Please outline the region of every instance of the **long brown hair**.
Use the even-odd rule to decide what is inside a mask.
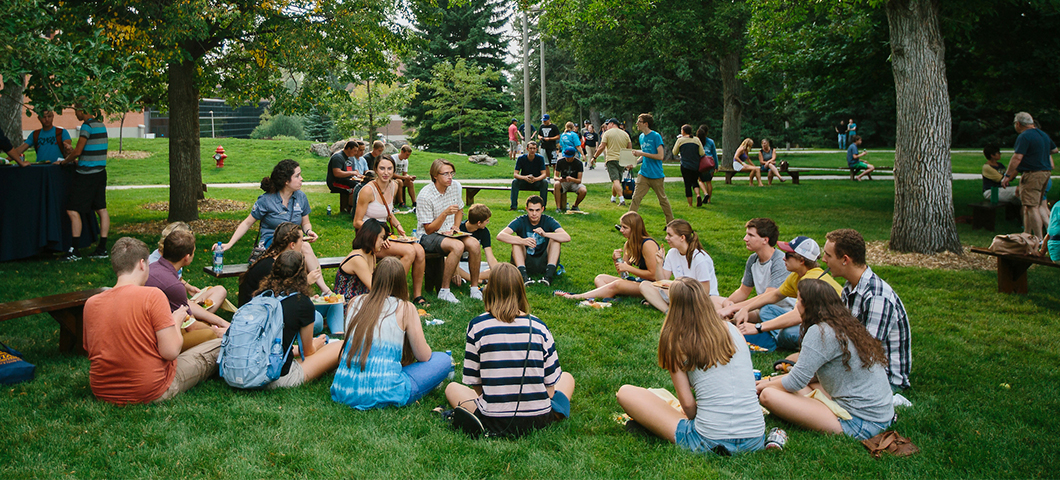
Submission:
[[[847,371],[851,369],[849,363],[851,355],[848,348],[848,342],[853,344],[864,368],[867,369],[876,364],[887,366],[887,361],[880,342],[869,334],[868,330],[854,317],[843,303],[840,296],[829,283],[816,279],[804,279],[798,283],[799,297],[804,309],[802,315],[802,325],[800,329],[800,336],[804,336],[808,327],[821,323],[826,323],[831,327],[842,350],[842,362]]]
[[[370,291],[361,302],[359,310],[355,313],[346,327],[345,342],[352,342],[345,359],[347,367],[351,366],[355,355],[359,354],[358,361],[362,372],[364,370],[372,344],[376,327],[384,312],[382,310],[387,299],[393,296],[403,302],[408,302],[408,292],[404,267],[396,257],[385,257],[376,267]],[[352,308],[352,298],[350,304],[346,308]]]
[[[491,271],[490,280],[484,291],[484,298],[485,310],[495,318],[505,323],[512,323],[520,312],[530,314],[530,307],[528,302],[522,277],[517,268],[509,263],[500,263]]]
[[[291,243],[295,243],[304,235],[300,226],[291,222],[283,222],[275,228],[272,242],[266,251],[255,263],[259,262],[267,258],[276,258],[283,252],[287,250]],[[247,269],[253,268],[254,264]]]
[[[736,348],[724,320],[718,315],[707,292],[701,283],[690,277],[682,277],[675,280],[669,287],[670,306],[661,330],[658,351],[658,362],[661,367],[671,372],[705,369],[727,364],[736,353]]]
[[[630,229],[630,235],[627,239],[624,245],[624,251],[626,255],[626,262],[632,265],[637,265],[642,257],[643,253],[642,249],[645,238],[649,238],[643,219],[637,212],[630,211],[623,214],[620,218],[620,223]]]
[[[668,223],[666,227],[673,230],[675,234],[684,238],[688,244],[688,248],[685,254],[689,269],[691,268],[694,255],[697,250],[704,251],[696,233],[689,222],[683,219],[675,219]]]
[[[258,290],[254,291],[255,296],[267,290],[272,290],[274,295],[278,296],[296,293],[301,293],[307,296],[311,295],[307,279],[308,272],[304,257],[300,251],[288,250],[281,253],[274,262],[270,274],[263,279]]]

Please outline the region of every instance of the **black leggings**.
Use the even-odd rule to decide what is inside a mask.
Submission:
[[[685,190],[685,197],[688,198],[693,197],[693,189],[698,187],[698,181],[700,176],[698,170],[694,170],[680,167]]]

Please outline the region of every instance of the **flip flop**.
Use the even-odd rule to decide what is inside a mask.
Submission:
[[[569,299],[573,299],[573,295],[568,292],[560,290],[556,290],[552,292],[554,296],[558,296]]]
[[[413,299],[413,303],[418,307],[423,308],[428,308],[430,307],[430,303],[426,300],[426,298],[421,295],[422,296],[418,296]]]
[[[791,369],[795,364],[789,360],[785,359],[777,360],[773,365],[773,367],[776,372],[785,373],[789,373]]]

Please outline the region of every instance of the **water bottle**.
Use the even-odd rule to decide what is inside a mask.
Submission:
[[[535,232],[532,236],[536,243],[535,247],[527,249],[527,255],[534,255],[538,248],[542,247],[542,242],[544,241],[544,237]]]
[[[222,273],[223,267],[223,258],[224,250],[221,242],[217,242],[213,249],[213,272],[219,275]]]
[[[332,214],[332,209],[330,205],[327,205],[326,211],[326,215],[329,216],[333,215]]]
[[[412,237],[418,239],[419,239],[418,230],[419,229],[415,228],[412,231]]]
[[[990,199],[990,203],[993,205],[997,205],[999,202],[999,187],[997,186],[992,186],[991,189]]]
[[[451,368],[447,375],[447,380],[452,381],[455,375],[455,371],[456,363],[453,359],[451,350],[446,350],[445,352],[450,358]]]
[[[283,365],[283,351],[281,339],[280,337],[274,339],[270,349],[267,371],[267,375],[271,378],[279,378]]]

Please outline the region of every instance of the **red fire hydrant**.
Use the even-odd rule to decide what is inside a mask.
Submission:
[[[215,151],[215,155],[212,157],[215,159],[217,168],[224,168],[224,161],[227,157],[227,156],[223,147],[219,145]]]

